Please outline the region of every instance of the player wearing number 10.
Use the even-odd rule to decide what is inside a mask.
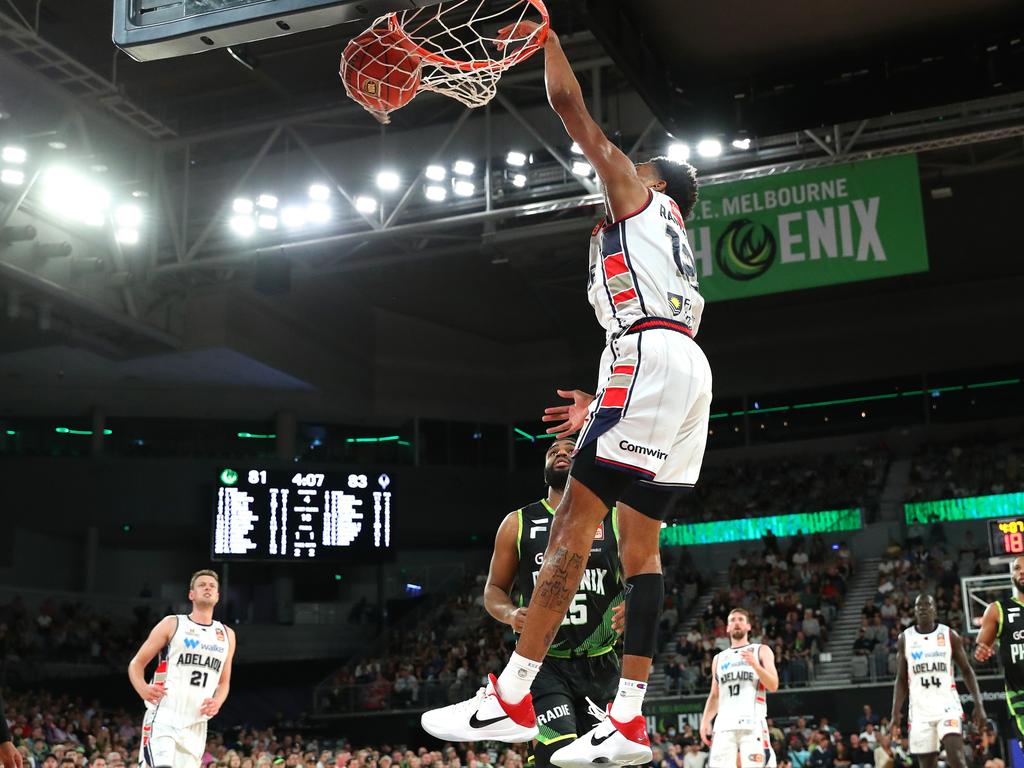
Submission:
[[[213,570],[199,570],[191,577],[189,596],[193,609],[189,614],[167,616],[156,625],[129,664],[128,670],[131,683],[146,705],[138,764],[147,768],[198,768],[206,746],[207,721],[218,713],[228,695],[235,642],[234,631],[213,619],[213,611],[219,599],[219,579]],[[148,684],[144,678],[145,668],[155,657],[159,657],[153,679]]]
[[[767,724],[766,693],[778,690],[779,680],[772,649],[766,645],[748,642],[751,629],[749,613],[744,609],[735,607],[728,616],[727,630],[731,646],[714,657],[712,668],[712,686],[703,714],[700,726],[701,739],[711,748],[708,760],[708,768],[776,768],[776,756],[770,745]]]

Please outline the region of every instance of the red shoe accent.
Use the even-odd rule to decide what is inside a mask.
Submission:
[[[645,719],[642,715],[638,715],[628,722],[624,723],[617,720],[611,716],[609,711],[608,716],[615,728],[626,738],[630,741],[636,743],[646,746],[650,746],[650,741],[646,729],[646,723]]]
[[[521,726],[529,728],[535,727],[536,723],[536,717],[532,699],[532,694],[528,693],[523,700],[515,704],[511,704],[503,700],[498,689],[496,676],[489,674],[489,681],[494,690],[498,702],[509,718]]]

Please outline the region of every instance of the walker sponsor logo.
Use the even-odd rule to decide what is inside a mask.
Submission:
[[[663,460],[668,457],[667,452],[657,449],[630,443],[623,439],[619,444],[619,448],[626,451],[640,455],[649,456]]]
[[[199,640],[190,638],[184,638],[183,642],[186,648],[191,649],[196,649],[199,645]]]
[[[928,267],[916,156],[908,155],[701,187],[701,197],[686,227],[704,297],[713,301],[926,271]]]

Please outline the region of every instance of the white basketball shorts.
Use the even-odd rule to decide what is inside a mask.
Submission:
[[[158,721],[153,722],[151,712],[147,712],[142,729],[142,737],[139,755],[139,768],[200,768],[201,760],[206,748],[207,732],[207,722],[203,721],[184,727],[175,727]]]
[[[962,735],[963,720],[961,716],[951,716],[941,720],[935,721],[923,721],[915,719],[909,723],[909,746],[911,754],[934,754],[940,752],[942,739],[951,734]]]
[[[591,404],[587,418],[577,443],[577,451],[596,440],[596,464],[629,473],[650,484],[667,487],[692,487],[698,479],[706,446],[712,396],[712,375],[707,359],[697,343],[684,333],[655,325],[651,329],[618,337],[606,347],[602,356],[597,397]]]
[[[713,734],[711,747],[708,760],[708,768],[737,768],[737,756],[739,756],[739,768],[776,768],[776,756],[770,744],[766,728],[755,730],[733,730],[717,732]]]

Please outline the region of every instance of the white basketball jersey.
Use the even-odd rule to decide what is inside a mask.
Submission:
[[[651,190],[647,204],[638,211],[615,222],[606,222],[596,227],[591,237],[588,296],[600,323],[606,329],[609,339],[623,331],[633,322],[644,317],[668,318],[684,323],[696,335],[705,301],[700,294],[694,260],[678,205],[667,195]]]
[[[930,634],[920,634],[913,625],[904,631],[904,642],[909,684],[909,717],[911,724],[957,718],[962,715],[962,708],[956,686],[952,662],[952,643],[948,625],[938,624]]]
[[[208,625],[196,623],[186,615],[176,615],[177,627],[168,644],[161,652],[153,682],[163,681],[167,694],[157,705],[146,703],[147,709],[153,710],[153,722],[181,728],[209,719],[199,711],[203,700],[212,697],[218,685],[223,667],[228,657],[229,648],[227,631],[221,622],[215,621]]]
[[[741,656],[742,651],[750,650],[755,654],[759,653],[760,644],[753,643],[737,648],[731,648],[724,650],[717,655],[716,676],[719,688],[718,712],[714,725],[714,732],[761,729],[767,713],[766,702],[766,690],[753,669]]]

